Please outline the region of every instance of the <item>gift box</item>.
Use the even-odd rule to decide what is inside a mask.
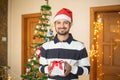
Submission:
[[[64,68],[65,66],[64,61],[53,61],[51,64],[50,68],[51,72],[51,75],[64,75]]]

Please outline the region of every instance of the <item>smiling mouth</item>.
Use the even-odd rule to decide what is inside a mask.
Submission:
[[[58,28],[61,30],[65,30],[67,28]]]
[[[66,30],[64,29],[59,29],[62,30]]]

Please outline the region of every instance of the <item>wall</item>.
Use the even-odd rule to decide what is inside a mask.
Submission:
[[[14,72],[14,73],[16,77],[20,78],[21,70],[21,31],[21,15],[25,14],[38,13],[39,13],[40,6],[46,2],[43,0],[7,0],[9,1],[8,12],[8,65],[11,66],[11,71]],[[99,6],[117,5],[120,4],[120,0],[101,0],[49,0],[49,2],[52,7],[52,12],[54,16],[56,12],[63,7],[66,7],[72,10],[73,12],[73,16],[74,16],[73,20],[74,20],[73,26],[71,30],[72,33],[74,37],[75,38],[85,43],[86,47],[89,53],[90,39],[90,7]],[[84,80],[82,77],[81,80]]]

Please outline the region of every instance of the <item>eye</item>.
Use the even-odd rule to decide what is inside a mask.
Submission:
[[[64,21],[64,24],[69,24],[69,22],[68,21]]]
[[[56,21],[56,24],[60,24],[60,22]]]

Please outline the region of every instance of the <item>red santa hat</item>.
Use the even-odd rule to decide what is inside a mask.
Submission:
[[[59,19],[65,19],[69,21],[69,22],[73,22],[72,13],[72,11],[66,8],[63,8],[59,11],[58,11],[53,20],[53,22],[54,22]]]

